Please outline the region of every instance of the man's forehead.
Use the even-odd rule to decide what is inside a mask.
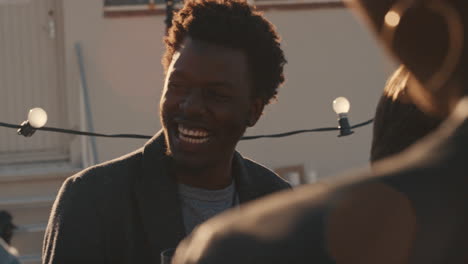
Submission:
[[[181,44],[181,46],[179,50],[183,50],[183,49],[188,47],[194,51],[198,53],[204,54],[207,53],[228,53],[232,52],[237,53],[242,53],[241,49],[236,49],[228,46],[219,44],[214,42],[193,38],[189,36],[188,36],[186,37],[185,37]]]
[[[247,63],[245,52],[241,50],[228,47],[211,42],[186,37],[183,42],[181,46],[177,51],[178,57],[175,53],[173,59],[177,60],[181,55],[185,60],[187,57],[192,59],[194,58],[204,60],[209,60],[209,62],[217,64],[227,64],[229,65],[235,63]]]
[[[194,40],[187,38],[180,49],[174,53],[168,72],[171,76],[190,77],[186,75],[192,75],[192,77],[201,76],[209,77],[211,79],[223,79],[242,74],[247,71],[247,61],[246,57],[242,51],[229,48],[214,44],[206,41]]]

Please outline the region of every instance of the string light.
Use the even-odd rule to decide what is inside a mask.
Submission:
[[[83,131],[74,130],[51,127],[43,127],[35,130],[51,132],[70,134],[85,136],[116,138],[146,139],[152,138],[153,137],[148,135],[134,134],[112,134],[94,133]],[[324,127],[322,128],[295,130],[293,131],[275,134],[258,135],[250,136],[244,136],[239,140],[250,140],[262,138],[278,138],[290,136],[298,134],[314,132],[322,132],[341,131],[340,127]],[[4,127],[16,129],[22,128],[22,125],[11,124],[11,123],[0,122],[0,127]],[[368,120],[349,127],[353,129],[361,127],[371,124],[374,120],[373,118]]]
[[[399,25],[401,17],[396,11],[389,11],[386,15],[384,20],[387,25],[391,27],[396,27]]]
[[[50,127],[44,127],[47,121],[47,114],[42,108],[32,108],[28,115],[28,120],[23,122],[21,125],[17,125],[8,123],[0,122],[0,126],[9,128],[18,129],[18,134],[29,138],[37,130],[52,132],[71,134],[86,136],[117,138],[149,139],[153,136],[136,134],[112,134],[94,133],[83,131]],[[350,102],[344,97],[338,97],[333,102],[333,109],[339,117],[339,127],[325,127],[319,128],[298,130],[275,134],[247,136],[242,137],[241,140],[250,140],[262,138],[277,138],[290,136],[303,133],[318,132],[340,131],[339,137],[353,134],[352,128],[353,129],[365,126],[370,124],[373,122],[373,118],[350,127],[347,115],[350,108]]]
[[[36,130],[42,128],[46,123],[48,118],[47,115],[46,111],[41,108],[37,107],[30,110],[28,114],[28,120],[27,120],[22,123],[17,131],[18,134],[26,137],[30,137],[34,134]]]
[[[350,109],[350,104],[348,99],[344,97],[339,97],[334,100],[332,105],[335,112],[338,116],[339,128],[340,132],[339,137],[346,136],[350,135],[354,133],[351,129],[348,119],[348,113]]]

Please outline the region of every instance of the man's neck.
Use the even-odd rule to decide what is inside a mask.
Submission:
[[[228,162],[220,163],[206,168],[200,169],[182,168],[179,166],[174,166],[172,172],[176,179],[178,183],[180,183],[194,187],[211,190],[224,189],[232,183],[232,161]]]

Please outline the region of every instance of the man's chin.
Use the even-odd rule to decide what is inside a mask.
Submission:
[[[185,171],[189,171],[192,173],[200,172],[210,167],[210,163],[206,161],[203,161],[195,157],[182,157],[173,154],[169,156],[172,158],[172,159],[174,167],[177,169]]]

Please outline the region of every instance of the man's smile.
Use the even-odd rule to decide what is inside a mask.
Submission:
[[[208,142],[210,138],[210,134],[207,130],[200,128],[191,128],[182,124],[178,124],[178,138],[182,141],[193,144],[202,144]]]

